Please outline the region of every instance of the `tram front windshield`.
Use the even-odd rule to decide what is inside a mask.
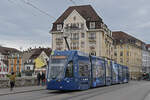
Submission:
[[[50,60],[49,76],[50,79],[62,79],[65,73],[65,66],[67,59],[65,56],[53,56]]]

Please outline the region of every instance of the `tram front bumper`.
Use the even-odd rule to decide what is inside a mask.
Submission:
[[[47,82],[47,89],[50,90],[78,90],[78,87],[77,83],[76,83],[73,81],[67,81],[61,80],[63,81],[53,80],[49,81],[51,82]]]

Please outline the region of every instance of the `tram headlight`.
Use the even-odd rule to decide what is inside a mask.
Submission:
[[[50,79],[47,79],[48,82],[50,82]]]

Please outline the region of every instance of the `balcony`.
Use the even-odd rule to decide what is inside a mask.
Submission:
[[[78,25],[72,24],[74,25],[64,27],[65,32],[66,31],[75,30],[83,30],[84,28],[82,25],[81,27]]]
[[[96,42],[96,37],[88,37],[90,43],[91,42]]]
[[[63,39],[59,38],[56,38],[56,44],[58,45],[63,43]]]
[[[56,41],[56,45],[64,44],[63,43],[63,41]]]
[[[96,48],[95,46],[90,46],[91,51],[92,50]]]
[[[92,43],[96,43],[96,40],[95,39],[91,39],[90,41],[89,39],[89,44]]]
[[[75,38],[70,38],[70,40],[79,40],[79,37]]]
[[[95,35],[94,37],[89,37],[87,38],[91,40],[96,39]]]
[[[63,41],[63,38],[56,38],[56,41]]]
[[[71,49],[75,50],[79,50],[79,47],[71,47]]]

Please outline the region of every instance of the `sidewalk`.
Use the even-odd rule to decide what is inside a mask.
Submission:
[[[14,91],[10,91],[10,88],[4,89],[0,89],[0,96],[5,95],[14,94],[27,92],[38,91],[47,89],[46,88],[46,86],[31,86],[27,87],[16,87],[12,90]]]

